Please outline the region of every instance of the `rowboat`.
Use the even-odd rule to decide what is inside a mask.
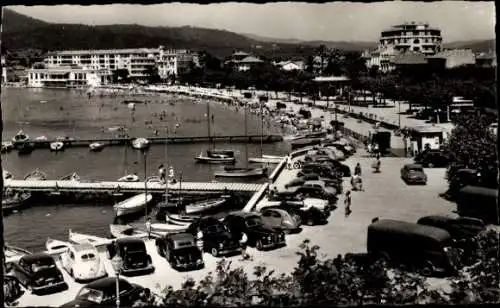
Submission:
[[[68,249],[71,245],[71,243],[54,239],[50,238],[48,238],[45,245],[48,253],[52,255],[59,255],[67,251]]]
[[[70,174],[69,174],[65,176],[60,179],[62,181],[69,181],[80,182],[81,180],[80,176],[76,173],[75,172]]]
[[[150,176],[152,177],[147,177],[149,178],[145,181],[148,183],[155,183],[164,184],[160,177],[158,176]]]
[[[226,167],[223,171],[215,172],[214,175],[216,177],[221,177],[242,178],[260,178],[266,176],[267,172],[267,168],[230,168]]]
[[[29,192],[17,192],[10,196],[6,193],[4,194],[4,198],[6,198],[2,200],[2,212],[5,214],[15,211],[19,209],[25,205],[27,200],[31,197],[31,193]]]
[[[18,155],[28,155],[32,153],[34,149],[34,145],[28,142],[24,142],[26,143],[18,143],[16,146],[18,150]]]
[[[169,224],[177,225],[182,226],[187,226],[190,224],[198,218],[200,218],[197,216],[187,215],[171,214],[167,214],[166,217],[166,222]]]
[[[146,149],[150,146],[150,142],[148,139],[144,138],[137,138],[132,141],[132,147],[135,149],[142,150]]]
[[[37,137],[33,140],[37,141],[41,141],[40,142],[44,141],[48,141],[48,138],[45,136],[41,136]]]
[[[32,180],[36,181],[43,180],[47,180],[47,178],[46,174],[41,171],[37,169],[36,170],[28,174],[24,177],[24,180]]]
[[[10,264],[18,261],[23,256],[31,254],[31,252],[21,248],[5,244],[4,247],[5,267],[7,273],[9,270]]]
[[[94,142],[89,145],[89,147],[90,151],[97,152],[102,151],[102,149],[103,149],[105,145],[103,143],[95,142]]]
[[[127,199],[119,203],[114,205],[114,209],[117,217],[130,214],[136,213],[142,211],[145,207],[153,198],[151,194],[142,193]]]
[[[248,162],[251,163],[259,163],[278,164],[284,159],[282,158],[265,158],[264,156],[262,157],[249,158]]]
[[[135,174],[129,174],[122,177],[117,180],[119,182],[138,182],[139,180],[139,176]]]
[[[176,233],[186,231],[188,225],[179,225],[164,223],[154,223],[152,224],[151,225],[151,232],[157,234],[162,235],[170,233]]]
[[[110,232],[113,238],[119,239],[122,238],[136,238],[143,239],[148,237],[148,236],[147,232],[141,231],[130,225],[129,225],[110,224]]]
[[[112,242],[112,240],[110,239],[105,238],[81,233],[73,232],[70,228],[69,232],[68,239],[70,243],[79,244],[83,244],[87,243],[97,248],[104,246],[106,246]]]
[[[13,137],[12,142],[15,144],[24,143],[29,141],[30,137],[21,130]]]
[[[193,203],[186,206],[186,214],[197,214],[208,210],[212,210],[224,204],[227,200],[226,198],[218,198],[216,199],[206,200]]]
[[[50,143],[50,150],[53,151],[60,151],[64,150],[64,143],[60,141],[57,141]]]
[[[201,153],[196,157],[195,158],[196,162],[200,163],[213,164],[233,164],[236,162],[234,150],[208,150],[207,149],[206,154]]]

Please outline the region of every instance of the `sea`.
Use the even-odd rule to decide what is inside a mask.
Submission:
[[[52,139],[61,136],[79,138],[116,137],[116,127],[126,127],[131,137],[165,136],[168,128],[170,136],[208,136],[207,107],[210,103],[211,135],[245,135],[245,114],[242,109],[217,102],[170,94],[126,95],[88,95],[86,91],[74,89],[45,89],[3,88],[1,94],[4,127],[2,140],[9,141],[20,129],[32,138],[42,136]],[[53,152],[43,149],[35,150],[31,155],[19,156],[15,151],[2,155],[2,167],[18,179],[37,169],[45,173],[49,179],[58,179],[75,171],[83,180],[114,180],[128,173],[136,172],[144,180],[144,161],[146,161],[146,177],[156,175],[160,164],[172,166],[178,177],[181,173],[183,181],[214,181],[213,173],[222,166],[195,164],[194,157],[208,148],[209,144],[196,143],[186,144],[152,145],[146,159],[137,151],[119,146],[106,147],[102,152],[91,152],[86,148],[69,148],[61,152]],[[33,202],[30,207],[8,215],[4,219],[4,236],[7,243],[33,251],[44,250],[47,238],[67,240],[69,230],[101,236],[109,236],[109,224],[114,221],[113,203],[94,202],[73,204],[55,204],[50,201]],[[290,151],[290,145],[285,142],[268,144],[241,144],[229,144],[217,143],[216,148],[237,150],[237,166],[246,166],[245,153],[250,157],[258,157],[262,153],[270,155],[284,155]],[[247,134],[261,134],[264,126],[264,134],[283,134],[280,124],[269,118],[262,120],[260,116],[247,112]],[[135,103],[133,109],[125,100],[136,100],[144,103]]]

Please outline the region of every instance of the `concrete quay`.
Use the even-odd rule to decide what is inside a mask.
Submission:
[[[352,214],[346,218],[342,209],[343,197],[339,198],[338,207],[328,219],[328,224],[323,226],[305,226],[300,234],[287,235],[287,246],[273,251],[263,252],[250,248],[246,251],[252,256],[251,260],[243,261],[241,256],[229,257],[234,267],[242,267],[251,277],[254,266],[263,265],[275,270],[277,276],[281,273],[290,273],[296,265],[298,260],[296,253],[300,244],[306,239],[310,239],[314,245],[319,245],[321,254],[333,258],[338,254],[366,251],[366,230],[373,217],[388,218],[415,221],[422,216],[433,214],[450,214],[455,205],[437,196],[446,189],[445,169],[424,169],[428,176],[428,184],[424,186],[408,186],[400,178],[400,169],[403,164],[412,162],[410,158],[382,158],[382,173],[372,173],[370,167],[373,160],[361,148],[357,153],[343,162],[352,168],[359,162],[362,166],[365,192],[352,192]],[[152,240],[146,240],[146,246],[156,268],[155,273],[150,275],[128,278],[129,281],[143,285],[158,294],[169,284],[178,289],[187,277],[191,277],[196,281],[203,279],[209,272],[213,272],[219,259],[205,253],[204,258],[206,266],[201,270],[183,273],[172,270],[166,260],[158,255]],[[19,306],[58,306],[71,300],[84,284],[75,283],[67,273],[63,271],[64,279],[70,285],[67,291],[45,296],[38,296],[27,293],[19,300]],[[298,171],[282,168],[273,182],[280,189],[289,181],[293,179]],[[429,283],[437,287],[444,287],[443,281],[430,279]],[[111,277],[114,273],[110,261],[106,260],[106,268]],[[344,190],[350,189],[349,179],[344,179]],[[105,259],[104,251],[100,256]]]

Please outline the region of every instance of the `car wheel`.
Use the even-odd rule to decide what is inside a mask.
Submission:
[[[256,248],[257,250],[261,250],[263,249],[263,245],[261,240],[257,240],[256,243]]]
[[[428,261],[423,266],[420,271],[421,275],[427,277],[431,276],[434,271],[434,267],[432,263]]]
[[[306,225],[311,226],[315,225],[314,224],[314,222],[312,218],[310,218],[306,220]]]
[[[217,248],[213,247],[211,250],[211,252],[212,256],[217,257],[219,256],[219,252],[218,252]]]

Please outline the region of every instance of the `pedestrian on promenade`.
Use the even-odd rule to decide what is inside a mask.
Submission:
[[[362,174],[360,163],[358,162],[356,166],[355,165],[354,175],[356,175],[361,176]]]
[[[348,217],[351,213],[351,195],[350,191],[347,191],[345,195],[344,201],[345,209],[345,216]]]
[[[163,182],[161,183],[166,183],[166,172],[165,168],[163,164],[161,164],[158,169],[160,180]]]
[[[148,235],[148,239],[151,239],[151,219],[152,218],[148,217],[145,224],[146,230]]]

